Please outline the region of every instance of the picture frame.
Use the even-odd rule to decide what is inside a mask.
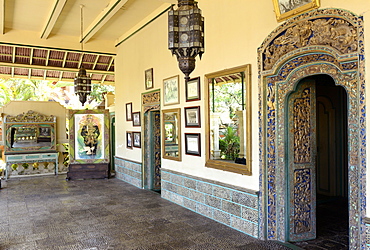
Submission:
[[[141,148],[141,132],[132,132],[133,146],[133,147],[140,148]]]
[[[187,81],[185,85],[186,98],[186,102],[195,101],[197,101],[201,99],[200,92],[200,77],[195,77],[197,78],[193,78]]]
[[[163,97],[164,105],[170,105],[177,104],[180,102],[179,95],[179,75],[177,75],[172,77],[164,79],[163,82],[163,91],[164,99]]]
[[[126,121],[132,121],[132,102],[128,103],[126,103]]]
[[[161,118],[162,120],[162,134],[161,138],[162,142],[162,157],[165,159],[173,160],[177,161],[181,161],[182,156],[181,154],[182,150],[181,143],[181,108],[175,108],[171,109],[162,110]]]
[[[199,128],[201,127],[200,110],[200,106],[195,106],[191,107],[186,107],[184,108],[185,118],[185,127],[192,127]]]
[[[145,70],[145,88],[146,90],[151,89],[154,87],[153,74],[153,68],[152,68]]]
[[[273,0],[274,8],[276,16],[278,22],[280,22],[297,15],[311,10],[320,7],[320,4],[319,0],[299,0],[292,2],[294,1],[286,0]]]
[[[109,151],[110,144],[109,141],[109,110],[69,110],[68,116],[69,122],[69,134],[70,164],[86,164],[105,163],[109,163],[110,156]],[[92,133],[94,134],[94,138],[88,137]],[[90,129],[95,130],[91,132]]]
[[[140,112],[133,112],[132,114],[132,118],[133,126],[141,126],[141,119]]]
[[[200,133],[185,133],[185,153],[188,155],[201,156],[201,140]]]
[[[126,146],[128,149],[132,149],[133,147],[133,139],[132,132],[128,131],[126,133]]]

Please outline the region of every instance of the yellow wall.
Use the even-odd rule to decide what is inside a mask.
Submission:
[[[118,47],[115,65],[116,69],[116,129],[117,146],[116,155],[126,159],[141,162],[141,150],[136,148],[130,150],[126,148],[126,131],[140,131],[140,127],[132,127],[132,123],[125,120],[125,103],[133,102],[133,111],[140,111],[141,93],[145,92],[144,81],[144,70],[154,67],[154,89],[161,89],[163,79],[176,75],[180,75],[180,105],[162,106],[162,109],[181,107],[183,116],[183,107],[201,105],[201,114],[205,113],[204,98],[204,75],[225,69],[248,64],[252,64],[252,176],[246,176],[204,167],[205,161],[205,125],[200,128],[185,128],[183,121],[181,131],[182,135],[187,132],[200,132],[202,136],[202,157],[187,156],[182,148],[182,162],[163,159],[161,167],[255,190],[259,190],[259,149],[258,126],[258,76],[257,49],[268,35],[280,24],[276,20],[272,0],[255,1],[237,0],[200,0],[199,5],[205,18],[205,53],[201,61],[197,57],[196,68],[191,77],[200,76],[202,85],[201,92],[202,100],[198,102],[186,103],[183,75],[178,68],[176,58],[171,56],[170,52],[167,48],[167,14],[160,17]],[[364,16],[365,28],[370,29],[370,2],[366,0],[321,0],[321,8],[327,8],[332,7],[350,10],[355,14]],[[370,55],[369,46],[365,42],[366,54]],[[365,36],[365,41],[370,41],[370,31]],[[205,124],[205,118],[203,114],[201,124]],[[370,68],[369,59],[366,63],[366,68]]]

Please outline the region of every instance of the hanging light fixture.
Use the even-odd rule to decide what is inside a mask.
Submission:
[[[83,66],[83,64],[81,64],[81,66],[77,75],[74,79],[74,86],[75,94],[79,97],[79,101],[81,102],[83,106],[87,99],[87,96],[90,94],[91,90],[91,78],[87,76],[86,71]],[[81,11],[81,42],[80,40],[81,46],[81,51],[83,51],[83,40],[82,42],[83,34],[83,9],[84,5],[80,5]]]
[[[168,38],[169,48],[174,56],[176,54],[180,69],[185,75],[185,80],[189,81],[191,72],[195,69],[195,58],[198,54],[201,59],[204,49],[204,19],[201,14],[201,10],[197,7],[197,2],[193,0],[178,0],[178,7],[175,11],[172,6],[168,14]]]

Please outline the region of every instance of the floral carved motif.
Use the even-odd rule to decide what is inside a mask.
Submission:
[[[279,34],[266,48],[263,53],[263,70],[267,70],[271,69],[278,59],[284,55],[296,49],[308,46],[323,45],[332,47],[339,51],[340,53],[345,54],[356,52],[358,48],[357,31],[355,27],[350,23],[342,19],[334,18],[319,18],[314,20],[303,20],[288,28]]]
[[[311,207],[307,204],[311,204],[311,176],[310,169],[297,169],[294,173],[294,198],[295,202],[294,205],[294,229],[295,233],[300,234],[300,233],[309,232],[311,229]]]
[[[311,122],[310,120],[311,116],[310,109],[311,109],[310,100],[310,89],[308,88],[303,91],[301,98],[294,99],[293,112],[294,116],[293,117],[293,124],[294,146],[294,162],[298,164],[310,162],[311,155],[311,151],[310,147],[311,143],[310,141],[311,139],[310,135],[311,125],[310,127]]]
[[[44,115],[39,113],[35,111],[29,110],[28,112],[13,116],[8,115],[6,118],[6,122],[20,122],[24,123],[37,122],[55,122],[56,117],[51,115],[49,116]]]
[[[153,92],[145,94],[142,95],[142,104],[144,105],[149,104],[160,103],[160,92],[158,91],[154,92]]]

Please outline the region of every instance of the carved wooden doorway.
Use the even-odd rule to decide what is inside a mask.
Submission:
[[[326,229],[329,227],[322,223],[334,225],[339,219],[343,225],[333,230],[348,231],[348,167],[347,104],[347,96],[343,87],[336,86],[334,81],[329,75],[317,75],[304,78],[297,84],[296,90],[290,94],[287,100],[287,118],[288,124],[286,134],[287,154],[287,177],[289,227],[287,233],[289,241],[301,241],[314,239],[321,234],[329,235]],[[346,214],[345,218],[336,218],[332,216],[323,217],[323,212],[328,213],[331,209],[340,211],[341,215]],[[333,209],[332,201],[336,205],[340,204],[343,206]],[[337,214],[335,210],[331,213]]]
[[[348,157],[346,161],[348,172],[348,182],[349,249],[364,249],[366,240],[365,212],[366,172],[366,145],[365,70],[363,18],[348,11],[337,9],[319,9],[298,16],[288,20],[268,35],[259,49],[259,104],[260,118],[259,122],[260,140],[260,205],[259,216],[261,220],[259,232],[262,239],[285,241],[291,240],[289,235],[291,225],[289,211],[289,202],[291,194],[287,190],[288,177],[287,158],[287,128],[288,124],[287,113],[289,113],[287,102],[289,95],[297,89],[297,84],[305,77],[325,74],[330,76],[334,81],[336,86],[342,86],[347,94],[348,109],[347,114],[348,140],[346,140],[348,151]],[[316,178],[310,174],[311,181]]]
[[[144,117],[143,122],[143,157],[142,162],[143,160],[142,172],[143,188],[155,191],[160,193],[161,187],[161,127],[160,104],[160,90],[153,90],[153,91],[142,94],[142,112]]]
[[[161,190],[161,134],[160,123],[161,119],[159,110],[155,110],[153,111],[149,111],[144,114],[145,130],[145,139],[144,143],[145,155],[144,164],[145,168],[144,175],[144,188],[158,192]]]

